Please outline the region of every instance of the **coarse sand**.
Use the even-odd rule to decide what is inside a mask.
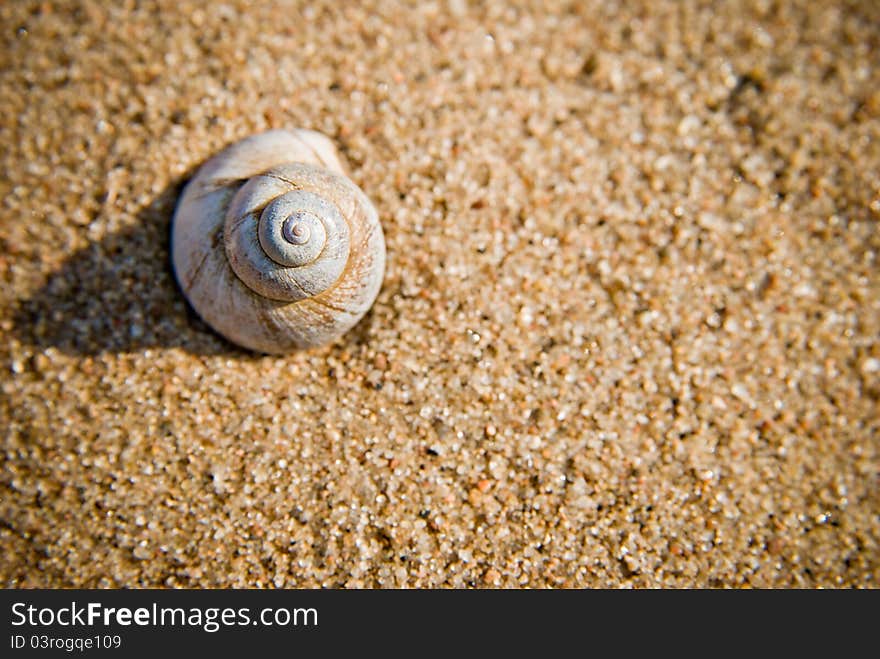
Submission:
[[[872,1],[470,3],[174,2],[7,2],[0,4],[0,197],[0,426],[4,451],[0,484],[0,577],[5,587],[872,587],[880,578],[880,5]],[[328,347],[279,358],[251,354],[220,339],[186,307],[169,265],[169,222],[182,185],[203,161],[237,138],[280,126],[323,131],[340,147],[351,175],[379,210],[389,250],[386,278],[373,310],[352,332]]]

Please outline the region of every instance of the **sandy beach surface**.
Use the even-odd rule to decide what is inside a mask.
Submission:
[[[636,2],[203,3],[173,2],[8,2],[0,4],[0,278],[0,437],[0,583],[8,587],[877,587],[880,570],[880,3],[864,1]],[[370,313],[354,330],[329,346],[282,357],[255,356],[220,339],[186,306],[169,264],[169,224],[182,185],[205,159],[242,136],[283,126],[319,129],[340,148],[350,174],[379,210],[389,253],[384,285]]]

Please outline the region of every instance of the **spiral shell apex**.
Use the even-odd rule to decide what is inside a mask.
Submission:
[[[249,137],[230,146],[203,165],[184,190],[174,214],[172,229],[172,258],[177,279],[191,306],[212,328],[231,341],[254,351],[278,354],[331,342],[355,325],[370,308],[378,294],[384,273],[385,252],[384,239],[376,210],[363,192],[347,177],[332,142],[323,135],[309,130],[273,131]]]

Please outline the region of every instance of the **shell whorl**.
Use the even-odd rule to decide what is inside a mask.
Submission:
[[[362,191],[346,177],[331,141],[317,132],[300,130],[266,132],[233,144],[204,165],[186,187],[176,210],[172,230],[172,256],[178,281],[191,305],[208,324],[231,341],[260,352],[280,353],[330,342],[353,326],[368,310],[378,293],[384,272],[384,240],[376,211]]]
[[[321,181],[320,171],[309,165],[287,164],[270,170],[249,180],[238,192],[232,202],[225,221],[224,237],[227,256],[234,273],[253,291],[271,299],[292,302],[320,294],[335,283],[344,270],[349,254],[349,232],[347,223],[328,194],[327,181]],[[315,191],[302,188],[306,181],[315,187]]]

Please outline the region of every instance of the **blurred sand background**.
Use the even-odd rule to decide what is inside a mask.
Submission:
[[[0,578],[6,587],[60,586],[277,587],[877,587],[880,576],[880,342],[880,3],[868,1],[421,3],[7,2],[0,4],[0,90],[3,172],[0,182],[0,420],[4,456],[0,481]],[[279,359],[249,354],[220,340],[188,310],[169,270],[168,227],[180,186],[199,164],[235,139],[273,127],[309,127],[324,132],[341,148],[352,176],[379,209],[388,245],[387,279],[372,312],[347,337],[328,347]]]

